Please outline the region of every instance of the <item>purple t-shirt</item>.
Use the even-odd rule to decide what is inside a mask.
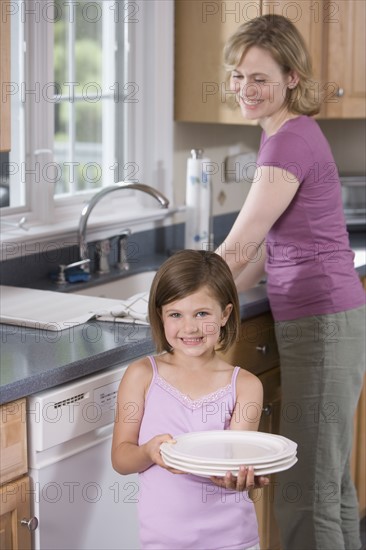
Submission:
[[[316,121],[306,116],[300,116],[286,122],[274,135],[268,138],[263,132],[257,162],[258,166],[273,166],[281,168],[290,185],[294,175],[300,183],[300,187],[288,208],[273,225],[266,238],[266,249],[267,253],[266,270],[268,278],[267,288],[272,312],[275,320],[282,321],[313,315],[341,312],[360,307],[365,303],[365,294],[353,264],[354,254],[350,247],[342,205],[341,188],[337,167],[328,143]]]

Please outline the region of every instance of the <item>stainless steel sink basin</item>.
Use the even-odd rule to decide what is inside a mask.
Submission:
[[[74,294],[84,295],[114,299],[125,300],[138,293],[143,292],[149,292],[153,278],[154,278],[156,271],[147,271],[125,276],[111,282],[80,290],[75,291]]]

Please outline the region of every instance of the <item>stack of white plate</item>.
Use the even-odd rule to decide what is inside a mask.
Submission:
[[[230,431],[214,430],[210,431],[186,433],[175,437],[175,443],[164,442],[160,448],[162,457],[167,466],[189,473],[205,477],[216,476],[224,476],[227,471],[231,471],[236,476],[241,465],[253,466],[255,475],[266,475],[286,470],[292,467],[297,461],[296,453],[297,449],[296,443],[282,436],[260,432],[244,431]]]

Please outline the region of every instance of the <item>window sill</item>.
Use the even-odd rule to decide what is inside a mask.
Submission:
[[[24,255],[38,253],[58,246],[65,246],[78,245],[78,220],[56,221],[48,225],[25,224],[28,230],[6,227],[6,231],[2,231],[0,238],[0,260],[4,261]],[[130,211],[122,217],[120,212],[113,212],[109,214],[107,223],[105,214],[91,215],[87,228],[87,242],[108,238],[117,235],[126,228],[133,228],[134,232],[152,229],[156,228],[156,222],[164,222],[178,212],[183,211],[184,207],[163,209],[159,208],[147,208]]]

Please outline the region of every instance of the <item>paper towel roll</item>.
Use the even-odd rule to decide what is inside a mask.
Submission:
[[[198,250],[211,248],[210,238],[211,207],[211,176],[206,172],[210,162],[209,158],[200,158],[200,150],[192,150],[192,158],[188,158],[187,165],[186,196],[186,214],[185,237],[185,248],[196,249]]]

